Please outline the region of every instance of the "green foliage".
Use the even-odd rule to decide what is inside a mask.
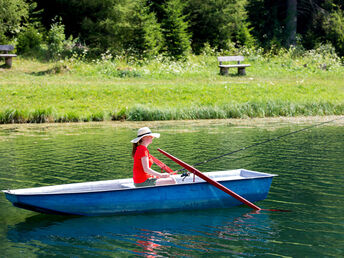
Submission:
[[[51,25],[50,29],[47,36],[48,50],[49,56],[54,59],[58,59],[61,55],[64,49],[64,43],[66,38],[65,35],[64,30],[65,32],[65,27],[60,20]]]
[[[184,58],[190,52],[191,48],[190,40],[190,36],[188,32],[188,24],[186,20],[186,16],[182,14],[185,6],[181,0],[168,0],[163,6],[164,13],[164,17],[162,25],[163,31],[164,31],[165,43],[167,50],[169,56],[178,60]]]
[[[247,68],[249,72],[252,69],[257,69],[259,76],[265,76],[268,68],[274,73],[299,72],[301,77],[304,74],[318,73],[320,71],[333,71],[340,70],[342,64],[334,49],[330,44],[320,45],[316,49],[308,50],[298,47],[293,47],[289,49],[279,48],[266,51],[262,48],[246,47],[236,47],[233,42],[232,45],[228,45],[229,50],[218,52],[208,44],[206,44],[200,56],[190,55],[182,61],[174,60],[162,55],[155,56],[156,58],[143,62],[136,58],[129,58],[121,56],[113,57],[109,52],[102,54],[100,59],[91,62],[86,64],[84,59],[79,59],[75,56],[65,60],[64,64],[67,68],[62,71],[69,71],[86,76],[90,76],[112,78],[145,78],[168,79],[173,79],[177,77],[186,78],[197,76],[204,78],[212,79],[219,72],[218,67],[217,56],[222,55],[245,55],[245,63],[251,63],[252,67]],[[233,75],[236,75],[236,69],[231,69]],[[266,67],[261,67],[263,62]],[[258,62],[258,65],[254,62]]]
[[[254,28],[249,28],[249,24],[247,23],[243,23],[239,28],[239,30],[236,36],[237,43],[241,45],[241,46],[254,47],[256,44],[256,42],[254,38],[251,33],[251,32],[253,29]]]
[[[161,55],[147,62],[138,64],[138,60],[113,57],[108,53],[98,60],[89,62],[75,56],[56,63],[39,62],[18,58],[16,62],[20,69],[14,69],[2,75],[0,97],[7,100],[0,103],[0,123],[103,121],[104,120],[150,120],[232,118],[313,115],[344,115],[344,83],[343,79],[344,68],[331,45],[320,45],[316,50],[306,50],[299,48],[281,49],[265,52],[261,49],[243,47],[234,49],[238,53],[245,53],[245,63],[252,64],[247,69],[247,76],[236,76],[237,69],[231,69],[229,76],[220,76],[215,51],[208,46],[204,49],[212,55],[189,55],[187,59],[182,61],[172,60]],[[28,71],[43,71],[42,73]]]
[[[247,0],[190,0],[189,3],[188,8],[190,20],[190,26],[193,36],[192,40],[193,48],[196,53],[200,53],[200,49],[204,46],[205,43],[209,43],[211,47],[215,47],[218,49],[226,49],[229,41],[243,45],[247,45],[251,46],[254,42],[250,32],[249,25],[247,22],[247,14],[246,10]]]
[[[126,31],[127,31],[127,41],[126,48],[131,49],[134,55],[136,56],[150,59],[158,55],[163,46],[163,38],[162,31],[160,25],[157,21],[155,14],[150,12],[150,10],[147,4],[147,0],[136,0],[133,10],[128,19],[129,21]]]
[[[250,0],[247,5],[248,16],[248,20],[253,28],[252,33],[255,38],[259,41],[259,45],[266,49],[278,46],[278,47],[282,47],[285,41],[286,15],[287,11],[286,6],[286,1],[260,0]]]
[[[95,121],[99,122],[100,121],[104,121],[105,117],[103,112],[101,111],[91,114],[90,118],[88,119],[91,121]]]
[[[79,9],[82,11],[81,15],[82,19],[80,22],[81,26],[80,30],[75,31],[76,35],[80,34],[82,38],[90,48],[90,55],[97,57],[109,49],[113,54],[119,54],[127,51],[128,43],[132,38],[131,32],[130,15],[132,15],[135,8],[136,1],[122,0],[112,0],[96,1],[92,0],[80,1],[72,0],[74,8]],[[87,13],[87,15],[83,15],[83,13]]]
[[[60,20],[54,22],[51,26],[49,32],[48,30],[46,39],[47,47],[46,51],[49,59],[58,60],[63,58],[72,56],[74,53],[80,56],[84,56],[85,58],[88,48],[82,45],[78,42],[78,38],[74,39],[71,35],[67,40],[65,33],[65,26],[60,18]]]
[[[34,123],[41,123],[50,122],[54,121],[52,117],[53,116],[52,112],[53,113],[51,108],[46,109],[42,109],[40,108],[35,110],[29,114],[29,117],[27,122]]]
[[[336,49],[329,43],[328,44],[320,45],[315,49],[305,51],[302,55],[304,62],[308,64],[309,68],[327,70],[329,70],[337,68],[342,65],[341,64],[341,60],[336,53]]]
[[[15,35],[20,31],[21,27],[21,22],[28,17],[28,9],[29,7],[25,0],[0,0],[0,44],[4,44],[7,42],[7,38],[11,38],[14,34]]]
[[[115,77],[125,78],[126,77],[140,77],[142,76],[140,72],[137,71],[137,70],[130,67],[118,67],[116,70]]]
[[[343,113],[344,109],[344,105],[339,105],[331,103],[321,102],[294,103],[290,102],[272,101],[266,102],[258,102],[236,103],[232,103],[220,106],[191,106],[183,108],[160,108],[148,107],[141,105],[137,105],[127,111],[126,118],[129,121],[148,121],[171,120],[209,119],[243,118],[265,117],[294,116],[306,116],[329,115],[339,115]]]
[[[339,55],[344,56],[344,11],[343,11],[339,9],[328,15],[330,16],[328,18],[324,23],[324,29],[326,33],[326,39],[330,41],[336,49]]]
[[[4,111],[0,112],[0,124],[18,123],[22,123],[26,122],[27,118],[27,115],[22,113],[17,110],[13,108],[6,108]]]
[[[18,34],[17,47],[17,52],[20,54],[24,54],[33,56],[38,54],[36,53],[40,51],[40,45],[42,44],[43,40],[43,36],[34,26],[30,25],[27,27]]]
[[[342,64],[341,60],[336,53],[334,47],[330,44],[326,44],[320,45],[317,48],[309,50],[299,47],[291,47],[288,49],[282,48],[272,49],[269,51],[264,53],[261,49],[257,49],[250,52],[250,50],[241,49],[241,51],[244,51],[251,56],[250,58],[266,62],[280,65],[284,71],[288,72],[313,73],[315,74],[321,71],[337,70],[341,68]]]
[[[59,123],[68,122],[78,122],[83,120],[75,113],[76,112],[70,111],[65,114],[61,116],[57,116],[55,119],[55,122],[61,122]]]
[[[343,56],[343,14],[344,8],[342,0],[331,0],[327,1],[317,0],[312,1],[306,0],[291,1],[287,0],[282,1],[264,0],[252,0],[248,2],[247,11],[248,9],[248,21],[254,29],[252,31],[253,36],[258,40],[257,44],[265,49],[288,46],[293,37],[290,30],[291,24],[288,15],[294,11],[289,7],[297,5],[297,11],[296,15],[297,21],[297,36],[299,39],[297,44],[308,49],[312,49],[317,47],[317,45],[324,44],[331,42],[340,56]],[[295,4],[289,6],[288,3]]]
[[[133,57],[139,58],[140,65],[160,55],[165,55],[177,60],[185,58],[192,51],[196,54],[202,53],[205,44],[219,52],[233,53],[239,47],[273,49],[280,49],[295,43],[300,47],[312,49],[330,42],[336,49],[337,54],[344,56],[344,28],[344,7],[341,0],[331,0],[327,1],[319,0],[285,0],[281,1],[267,0],[150,0],[72,0],[68,1],[20,0],[0,0],[0,6],[7,11],[0,12],[0,45],[11,42],[14,44],[18,41],[19,52],[24,54],[29,51],[38,57],[45,56],[51,59],[58,59],[71,56],[75,53],[96,59],[108,50],[114,57],[119,56],[128,59]],[[53,16],[62,18],[64,22],[58,21],[50,21]],[[289,19],[291,13],[295,14],[295,7],[297,8],[296,17]],[[38,31],[43,37],[43,42],[39,44],[41,40]],[[295,22],[297,22],[297,31],[295,31]]]

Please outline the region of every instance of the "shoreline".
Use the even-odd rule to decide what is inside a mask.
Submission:
[[[344,126],[344,115],[339,115],[337,116],[334,115],[330,116],[308,116],[286,117],[249,118],[241,119],[234,118],[232,119],[213,119],[191,120],[175,120],[153,121],[111,121],[89,122],[45,123],[36,123],[0,124],[0,130],[23,130],[27,129],[50,130],[56,128],[60,129],[65,128],[101,127],[118,128],[123,128],[136,129],[145,126],[152,128],[165,127],[171,125],[176,126],[176,127],[190,125],[198,127],[227,125],[228,126],[238,126],[271,127],[278,127],[284,125],[305,125],[319,123],[330,122],[322,125],[329,125]]]

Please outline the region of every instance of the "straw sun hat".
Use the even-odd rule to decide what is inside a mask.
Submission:
[[[153,136],[155,138],[159,138],[160,136],[160,134],[158,133],[152,133],[150,129],[147,127],[142,127],[144,128],[140,128],[137,133],[137,137],[130,142],[135,143],[136,143],[142,139],[143,137],[148,136]]]

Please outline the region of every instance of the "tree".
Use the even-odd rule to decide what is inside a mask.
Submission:
[[[335,47],[337,51],[340,56],[344,56],[344,11],[338,9],[329,15],[324,23],[324,28],[326,32],[326,39],[331,42],[334,47]]]
[[[125,48],[124,44],[127,40],[128,13],[131,13],[131,10],[134,9],[135,2],[128,0],[104,0],[100,1],[86,0],[88,2],[87,13],[94,11],[89,16],[85,16],[81,24],[81,28],[83,33],[83,37],[86,38],[91,48],[95,52],[101,52],[109,50],[115,53],[121,52]]]
[[[317,44],[329,41],[336,47],[338,53],[342,54],[341,47],[343,19],[343,4],[342,0],[330,0],[326,1],[320,0],[285,0],[281,1],[267,0],[250,0],[248,6],[249,21],[254,28],[252,32],[262,46],[268,48],[274,45],[286,47],[296,44],[297,35],[299,35],[300,43],[307,48],[314,48]]]
[[[247,5],[248,15],[248,19],[251,25],[254,29],[252,31],[253,36],[258,40],[260,45],[265,48],[269,48],[273,45],[281,47],[285,42],[285,34],[284,30],[285,26],[286,8],[286,1],[264,0],[250,0]]]
[[[289,47],[296,44],[297,21],[297,0],[287,0],[287,8],[286,27],[287,38],[286,41],[286,45]]]
[[[197,53],[203,48],[204,44],[209,43],[213,47],[220,49],[224,49],[230,41],[237,43],[241,45],[250,44],[252,39],[249,28],[248,28],[246,7],[247,1],[245,0],[189,0],[188,6],[190,21],[190,29],[193,35],[192,42],[192,46],[195,52]]]
[[[330,0],[326,1],[316,0],[299,0],[298,7],[298,21],[300,21],[298,25],[298,32],[302,34],[303,44],[306,48],[312,48],[317,47],[317,45],[329,42],[335,47],[337,54],[344,57],[344,6],[342,0]]]
[[[98,56],[107,50],[114,52],[119,52],[124,48],[123,43],[127,36],[125,31],[122,30],[126,27],[128,13],[130,13],[134,6],[134,2],[129,0],[68,0],[52,0],[48,1],[44,0],[36,0],[38,5],[38,9],[45,9],[41,16],[42,22],[47,29],[49,29],[53,23],[53,19],[56,17],[61,17],[65,26],[65,32],[67,39],[71,34],[74,38],[78,38],[89,47],[91,54]]]
[[[170,56],[176,59],[181,59],[185,57],[191,49],[190,36],[188,30],[188,24],[186,20],[186,16],[183,14],[184,6],[182,0],[169,0],[163,5],[164,15],[162,25],[167,51]]]
[[[163,46],[163,36],[161,27],[156,18],[155,13],[151,12],[146,0],[136,0],[135,5],[129,17],[126,30],[127,32],[127,41],[125,45],[126,49],[131,49],[138,57],[142,57],[151,58],[159,54],[159,52]]]
[[[21,22],[27,18],[28,14],[28,10],[29,6],[24,0],[0,0],[0,44],[6,43],[7,38],[13,36],[19,32],[21,28]]]

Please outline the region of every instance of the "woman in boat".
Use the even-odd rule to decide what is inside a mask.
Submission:
[[[133,178],[135,187],[150,186],[159,185],[176,184],[176,180],[167,173],[160,173],[152,169],[153,159],[148,150],[148,145],[151,144],[153,139],[161,137],[159,133],[152,133],[148,127],[143,127],[138,130],[137,137],[131,141],[133,143],[133,147],[132,156],[134,160],[133,171]]]

